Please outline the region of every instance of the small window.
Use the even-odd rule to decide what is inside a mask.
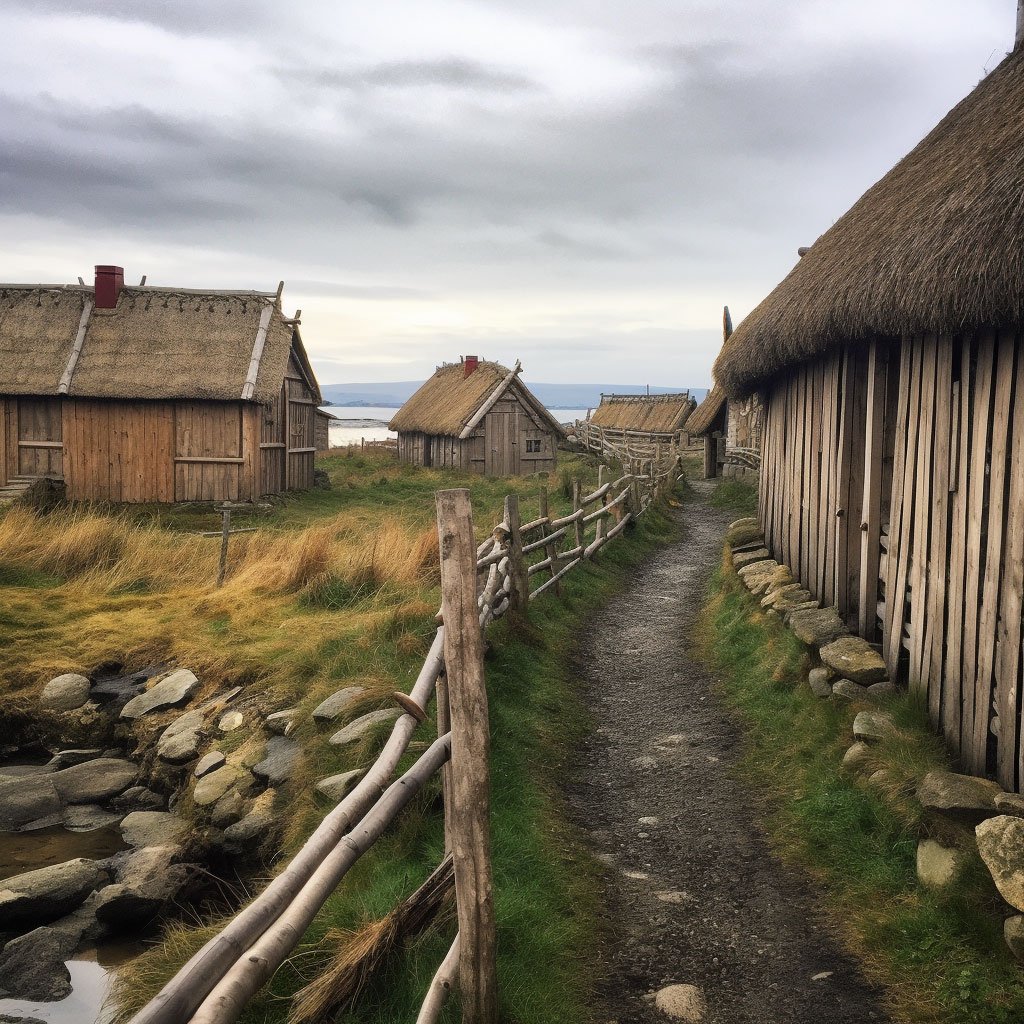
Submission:
[[[542,450],[542,441],[538,439],[533,440],[529,439],[526,442],[526,453],[540,453]]]

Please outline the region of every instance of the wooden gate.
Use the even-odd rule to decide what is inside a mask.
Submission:
[[[17,422],[16,429],[11,432],[16,441],[16,450],[9,464],[13,470],[12,475],[61,478],[63,474],[63,453],[61,399],[18,399],[15,408]]]

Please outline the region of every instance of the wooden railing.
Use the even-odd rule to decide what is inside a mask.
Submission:
[[[586,450],[605,458],[614,459],[626,465],[635,460],[652,460],[659,465],[680,455],[699,454],[704,450],[698,438],[692,443],[685,431],[657,433],[603,428],[588,421],[576,421],[573,427],[576,444]]]
[[[754,448],[726,447],[722,459],[723,463],[744,467],[756,471],[760,469],[761,461],[761,453],[759,449]]]
[[[518,496],[506,496],[503,519],[478,547],[475,542],[468,489],[441,491],[437,495],[442,601],[437,632],[411,691],[393,695],[403,711],[378,757],[352,792],[328,813],[289,864],[266,888],[193,956],[147,1005],[132,1018],[132,1024],[230,1024],[285,960],[342,879],[430,778],[441,771],[445,818],[446,852],[453,861],[459,932],[428,990],[416,1024],[436,1022],[449,990],[457,986],[466,1024],[493,1024],[497,1019],[494,912],[490,882],[488,710],[483,663],[483,633],[492,622],[508,614],[525,621],[532,603],[551,590],[558,594],[566,574],[589,560],[643,514],[681,475],[677,456],[645,473],[629,473],[605,484],[602,469],[597,490],[583,497],[579,481],[572,482],[573,512],[552,518],[543,492],[538,518],[522,524]],[[400,778],[390,781],[436,690],[437,738]]]

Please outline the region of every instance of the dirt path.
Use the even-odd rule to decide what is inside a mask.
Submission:
[[[681,540],[659,551],[636,572],[633,582],[593,619],[576,667],[592,699],[597,731],[583,752],[579,781],[569,793],[573,815],[591,834],[595,853],[610,866],[605,905],[610,935],[601,953],[595,1022],[665,1022],[651,995],[668,984],[696,985],[705,993],[708,1024],[848,1024],[888,1020],[878,998],[816,910],[816,895],[808,879],[773,860],[758,828],[758,800],[734,777],[743,739],[716,699],[708,673],[689,648],[689,638],[707,578],[720,557],[722,532],[734,515],[716,510],[706,502],[709,485],[699,485],[680,513],[685,530]]]

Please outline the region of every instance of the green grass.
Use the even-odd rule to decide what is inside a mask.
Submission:
[[[758,506],[758,490],[756,484],[734,478],[723,478],[719,482],[711,496],[711,504],[716,507],[730,510],[736,513],[737,517],[751,516],[756,515]]]
[[[909,696],[896,697],[891,707],[901,734],[875,750],[875,766],[893,772],[885,788],[870,787],[841,768],[841,757],[850,743],[854,708],[816,699],[802,682],[806,674],[807,651],[778,621],[765,618],[731,572],[723,570],[715,580],[700,631],[707,659],[721,675],[723,696],[747,727],[750,744],[741,768],[746,779],[767,792],[772,807],[767,823],[770,839],[783,857],[804,867],[820,882],[849,947],[860,956],[871,976],[885,986],[897,1020],[925,1024],[1008,1024],[1024,1019],[1024,982],[1002,939],[1002,920],[1008,913],[975,851],[960,883],[942,894],[926,890],[917,882],[915,864],[917,840],[928,828],[910,795],[917,781],[931,768],[948,766],[940,743],[927,728],[925,710]],[[972,851],[970,835],[950,827],[938,837]]]

